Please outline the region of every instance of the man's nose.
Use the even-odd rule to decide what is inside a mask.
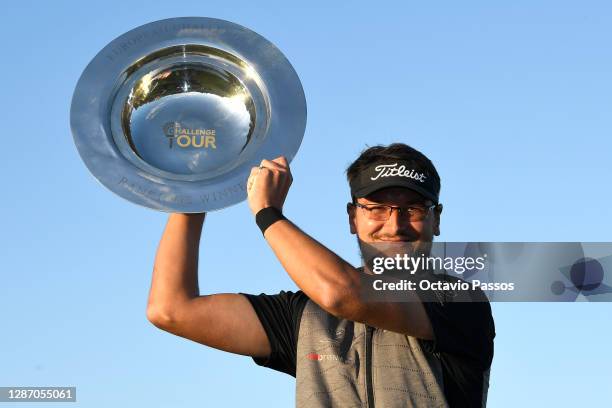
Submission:
[[[391,212],[390,216],[385,225],[388,233],[398,234],[399,233],[406,235],[410,232],[410,224],[409,215],[404,212],[400,213],[398,209],[394,208]]]

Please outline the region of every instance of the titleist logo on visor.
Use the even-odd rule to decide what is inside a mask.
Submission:
[[[386,165],[377,165],[374,169],[377,173],[374,177],[370,177],[371,180],[376,180],[380,178],[389,177],[404,177],[413,179],[423,183],[425,182],[426,176],[424,173],[418,173],[413,169],[407,170],[405,165],[400,165],[399,168],[397,163]]]

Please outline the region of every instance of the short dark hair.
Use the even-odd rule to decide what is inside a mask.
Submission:
[[[374,163],[400,160],[412,163],[419,168],[425,169],[433,178],[435,193],[439,195],[441,184],[439,175],[431,160],[422,153],[414,148],[403,143],[394,143],[387,146],[383,145],[378,145],[366,148],[353,163],[350,164],[346,170],[347,179],[349,184],[365,169]],[[355,201],[354,197],[351,198]]]

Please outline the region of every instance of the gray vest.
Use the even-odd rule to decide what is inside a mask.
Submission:
[[[422,350],[416,338],[368,326],[360,323],[334,317],[309,300],[304,309],[300,323],[296,361],[296,405],[303,408],[324,407],[339,407],[343,408],[360,407],[382,407],[387,408],[404,407],[449,407],[445,398],[441,363],[435,356]]]

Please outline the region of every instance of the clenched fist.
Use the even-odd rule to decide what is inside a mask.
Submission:
[[[247,193],[249,206],[254,215],[262,209],[268,207],[274,207],[281,211],[287,194],[292,182],[292,177],[288,163],[285,157],[281,156],[273,160],[263,160],[259,167],[254,167],[251,171],[247,184]]]

